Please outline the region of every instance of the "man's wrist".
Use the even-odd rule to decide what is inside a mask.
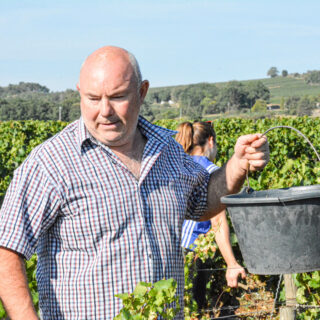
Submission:
[[[227,163],[226,166],[226,175],[227,185],[228,191],[232,193],[235,192],[239,191],[242,186],[246,176],[247,168],[247,161],[239,159],[234,154]]]
[[[229,263],[227,263],[227,267],[228,269],[232,269],[241,267],[237,262],[236,260],[235,262]]]

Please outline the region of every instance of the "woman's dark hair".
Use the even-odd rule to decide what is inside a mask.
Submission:
[[[214,130],[211,122],[202,122],[198,121],[193,123],[188,122],[184,122],[180,124],[177,128],[178,132],[176,136],[176,141],[180,143],[186,153],[191,154],[194,147],[197,146],[204,146],[210,137],[213,137],[215,143],[216,141],[216,134]]]

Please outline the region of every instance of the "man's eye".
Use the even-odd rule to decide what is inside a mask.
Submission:
[[[120,99],[124,98],[124,95],[118,95],[120,96],[115,96],[112,98],[116,99]]]
[[[94,101],[96,101],[101,100],[97,97],[89,97],[89,100]]]

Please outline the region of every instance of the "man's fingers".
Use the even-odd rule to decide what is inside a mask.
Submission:
[[[249,160],[250,167],[250,171],[255,171],[259,170],[264,167],[267,163],[269,161],[265,160]]]
[[[239,153],[240,154],[249,153],[253,153],[261,151],[265,153],[269,153],[269,149],[266,137],[261,135],[262,134],[250,134],[252,135],[247,135],[239,137],[236,144],[236,149]]]
[[[247,153],[245,154],[245,158],[248,160],[256,160],[267,159],[267,157],[264,152],[257,152],[255,153]]]
[[[264,144],[258,147],[255,147],[251,145],[252,146],[246,146],[245,151],[247,153],[255,153],[260,151],[261,152],[265,153],[269,152],[269,149],[267,144]]]
[[[249,145],[254,142],[254,141],[259,139],[262,135],[260,134],[248,134],[250,135],[245,135],[241,136],[238,138],[238,142],[244,145]]]
[[[232,276],[232,277],[228,279],[227,284],[229,287],[237,287],[237,282],[238,284],[237,277],[238,276]]]
[[[258,148],[263,147],[261,146],[266,145],[267,141],[267,138],[264,136],[262,136],[260,135],[259,139],[256,139],[252,141],[251,146],[251,147]]]
[[[269,161],[269,147],[266,136],[258,133],[256,134],[245,135],[238,138],[235,148],[235,157],[239,160],[239,164],[242,169],[247,170],[248,166],[248,161],[250,165],[249,168],[250,171],[255,171],[263,169]]]

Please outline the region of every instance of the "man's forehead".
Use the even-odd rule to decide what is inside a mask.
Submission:
[[[80,77],[83,76],[87,77],[107,76],[120,77],[124,79],[130,80],[133,73],[133,68],[129,60],[121,57],[98,57],[97,59],[86,61],[83,66],[81,70]]]
[[[102,94],[106,93],[110,95],[120,92],[133,89],[135,85],[134,77],[128,73],[110,73],[105,70],[101,69],[86,75],[80,78],[80,87],[83,94],[90,95],[95,95]]]
[[[109,49],[102,50],[98,50],[90,55],[91,56],[88,56],[83,65],[82,69],[89,68],[93,68],[96,66],[103,67],[101,66],[107,67],[111,67],[115,65],[118,66],[126,66],[131,65],[130,57],[129,56],[128,52],[127,52],[123,50],[119,50],[116,48],[107,48]]]

